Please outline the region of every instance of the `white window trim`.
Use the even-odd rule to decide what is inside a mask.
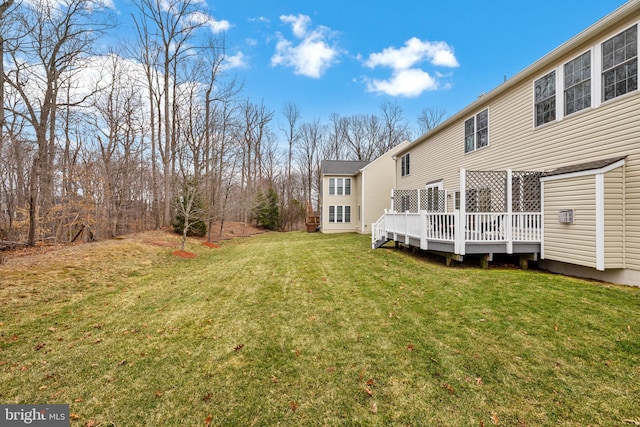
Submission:
[[[346,197],[352,196],[353,192],[353,178],[343,178],[333,177],[329,178],[328,185],[328,195],[333,196],[348,196]],[[349,180],[349,194],[346,194],[345,190],[347,186],[345,185],[347,180]],[[335,192],[331,193],[331,180],[335,181],[334,182],[334,191]],[[338,188],[340,188],[342,192],[338,193]],[[341,185],[338,185],[340,181]]]
[[[587,49],[573,56],[556,67],[548,69],[533,78],[531,87],[532,95],[532,129],[537,130],[561,121],[566,117],[573,117],[583,112],[598,108],[603,104],[607,104],[640,92],[640,86],[635,90],[611,99],[603,101],[602,74],[602,43],[638,24],[639,33],[637,51],[638,64],[640,67],[640,21],[635,21],[624,27],[611,32],[597,41]],[[588,51],[591,51],[591,106],[566,116],[564,113],[564,65]],[[556,70],[556,120],[537,126],[536,126],[535,103],[535,81]]]
[[[435,182],[433,182],[427,183],[425,187],[427,190],[430,189],[437,189],[438,191],[442,191],[444,190],[443,179],[440,180]],[[444,211],[446,214],[447,210],[447,198],[445,193],[444,207]]]
[[[328,223],[333,224],[352,224],[352,219],[353,213],[350,205],[329,205],[329,213],[332,207],[334,211],[334,221],[331,221],[330,214],[328,217]],[[349,221],[345,221],[346,212],[345,208],[349,207]],[[340,217],[342,220],[338,222],[338,208],[342,208]]]
[[[638,25],[637,49],[636,58],[640,67],[640,21],[636,21],[627,26],[622,29],[614,31],[601,39],[595,46],[596,50],[599,55],[597,65],[597,77],[599,82],[598,93],[598,105],[609,103],[640,92],[640,85],[635,90],[605,101],[603,100],[604,94],[602,91],[602,43],[629,29],[635,25]]]
[[[479,110],[475,113],[462,121],[463,125],[463,137],[465,140],[463,140],[463,146],[464,154],[469,154],[488,147],[492,144],[490,142],[491,116],[491,112],[489,107],[487,107]],[[478,147],[477,134],[478,129],[477,126],[477,116],[484,111],[487,111],[487,145],[482,147]],[[464,127],[465,123],[472,118],[474,122],[474,130],[473,134],[474,140],[474,147],[472,150],[466,151],[466,138]]]
[[[564,115],[564,72],[563,68],[566,61],[555,68],[549,69],[545,72],[539,75],[532,80],[532,87],[531,85],[533,105],[532,113],[532,125],[534,129],[539,129],[550,125],[557,122],[561,121]],[[555,94],[556,112],[556,116],[554,120],[538,125],[536,123],[536,113],[535,82],[555,71],[556,78]]]
[[[401,156],[401,163],[400,161],[401,167],[401,177],[405,177],[410,175],[411,171],[411,163],[410,152],[408,152]],[[405,166],[405,159],[409,160],[407,162],[409,166],[407,169]],[[402,172],[406,171],[406,173]]]

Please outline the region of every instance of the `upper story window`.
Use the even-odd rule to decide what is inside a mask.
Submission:
[[[603,101],[609,100],[637,89],[638,53],[638,43],[637,24],[609,39],[602,43],[602,79]]]
[[[534,85],[535,93],[535,125],[539,126],[552,121],[556,120],[556,71],[554,71],[535,81]]]
[[[351,178],[329,178],[329,195],[351,195]]]
[[[473,117],[465,121],[464,125],[465,135],[465,153],[469,152],[488,145],[489,140],[488,135],[488,109],[485,109]]]
[[[564,66],[564,111],[565,115],[571,114],[591,106],[591,52],[589,51],[582,55],[568,62]]]
[[[401,176],[406,176],[410,174],[410,155],[408,152],[407,154],[403,155],[401,159]]]

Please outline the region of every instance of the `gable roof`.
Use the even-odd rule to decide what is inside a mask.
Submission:
[[[323,160],[321,163],[321,169],[322,175],[346,175],[350,176],[355,175],[364,167],[370,163],[370,161],[354,161],[332,160]]]
[[[526,68],[489,92],[481,95],[473,102],[447,119],[442,123],[419,137],[396,155],[401,156],[416,146],[427,141],[434,135],[475,113],[505,92],[524,81],[528,80],[560,59],[576,49],[581,45],[606,34],[612,26],[618,25],[628,19],[631,15],[640,11],[640,0],[631,0],[613,12],[598,21]]]

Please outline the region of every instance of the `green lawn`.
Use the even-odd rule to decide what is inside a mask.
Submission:
[[[284,425],[449,426],[640,426],[640,289],[608,285],[534,271],[493,268],[487,271],[467,266],[451,267],[390,248],[371,250],[368,236],[295,233],[271,233],[223,242],[220,248],[210,249],[192,239],[187,248],[199,255],[194,259],[180,259],[170,253],[179,247],[179,237],[172,237],[172,248],[129,239],[92,244],[60,251],[63,261],[43,255],[35,265],[0,265],[0,403],[70,403],[74,426],[261,426]],[[168,238],[158,232],[155,240]]]

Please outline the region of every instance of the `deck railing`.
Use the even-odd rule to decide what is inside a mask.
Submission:
[[[423,211],[419,212],[387,212],[372,226],[372,244],[392,234],[404,236],[405,240],[412,238],[422,241],[436,241],[457,243],[457,248],[466,243],[487,243],[540,242],[542,238],[542,222],[541,213],[512,213],[508,212],[496,213],[466,213],[462,219],[459,210],[452,213],[434,213]],[[463,230],[462,236],[458,231]]]

